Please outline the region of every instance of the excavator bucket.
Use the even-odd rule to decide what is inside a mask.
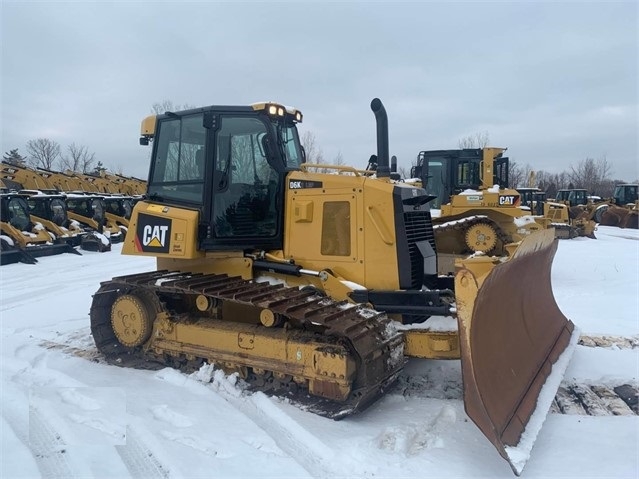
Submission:
[[[568,364],[578,337],[577,330],[558,308],[551,289],[551,266],[557,247],[553,228],[534,233],[523,240],[509,260],[502,263],[486,256],[459,261],[456,266],[455,288],[459,329],[465,408],[468,415],[494,445],[502,457],[508,461],[517,476],[521,473]]]

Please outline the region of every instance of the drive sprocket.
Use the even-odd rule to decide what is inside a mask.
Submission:
[[[494,249],[497,243],[497,232],[493,226],[485,222],[481,222],[470,226],[466,232],[465,237],[466,244],[471,251],[487,253]]]

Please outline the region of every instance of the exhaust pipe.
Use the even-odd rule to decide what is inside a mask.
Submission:
[[[390,169],[391,173],[396,173],[397,171],[397,158],[394,154],[391,158],[390,163]]]
[[[377,170],[377,177],[390,177],[389,156],[388,122],[386,111],[380,99],[374,98],[371,103],[371,108],[375,115],[377,128],[377,159],[378,163]]]

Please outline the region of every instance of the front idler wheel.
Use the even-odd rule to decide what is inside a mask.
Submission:
[[[130,294],[126,294],[119,297],[115,300],[111,309],[111,324],[116,338],[122,345],[130,348],[134,348],[143,344],[151,337],[153,317],[149,309],[145,303],[140,297]]]

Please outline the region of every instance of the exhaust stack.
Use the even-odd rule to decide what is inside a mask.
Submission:
[[[377,170],[377,178],[390,177],[389,156],[388,122],[386,111],[380,99],[376,98],[371,101],[371,108],[375,115],[377,128],[377,159],[378,163]]]

